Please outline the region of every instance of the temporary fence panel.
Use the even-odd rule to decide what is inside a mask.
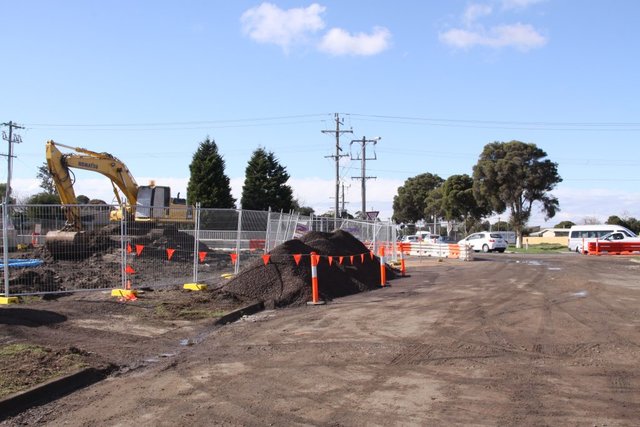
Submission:
[[[222,274],[234,274],[238,261],[237,257],[240,251],[242,243],[238,230],[241,219],[241,211],[233,209],[218,209],[204,208],[199,210],[199,229],[198,233],[200,246],[196,264],[198,282],[211,283],[219,280]],[[256,231],[246,235],[249,240],[262,238],[263,234]],[[248,249],[248,240],[245,245]]]
[[[155,207],[153,212],[158,216],[149,221],[132,220],[127,218],[123,219],[123,236],[124,270],[126,281],[125,285],[136,288],[143,287],[153,287],[177,285],[187,283],[193,275],[194,252],[201,252],[204,248],[197,239],[196,226],[196,220],[190,207],[173,207],[171,218],[181,218],[173,220],[168,220],[167,212],[157,212]]]
[[[120,225],[118,221],[110,221],[110,212],[118,207],[104,204],[94,204],[67,206],[59,205],[33,205],[22,204],[7,206],[7,221],[3,221],[3,229],[12,230],[15,240],[7,249],[7,260],[30,259],[38,262],[28,263],[13,263],[13,267],[5,269],[7,276],[4,293],[14,295],[24,295],[104,289],[119,286],[121,282],[119,249],[120,243]],[[69,209],[75,209],[74,213],[80,218],[81,230],[75,231],[67,224],[66,215]],[[49,232],[50,247],[45,246],[45,239]]]

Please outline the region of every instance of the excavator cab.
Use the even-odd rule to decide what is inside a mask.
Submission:
[[[156,186],[150,185],[148,186],[140,186],[138,189],[138,195],[137,204],[135,212],[135,220],[142,221],[155,219],[163,219],[169,216],[169,211],[171,199],[170,194],[170,188],[165,186]]]

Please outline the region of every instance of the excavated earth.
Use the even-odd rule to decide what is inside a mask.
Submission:
[[[92,366],[116,366],[108,379],[4,420],[1,425],[357,425],[554,425],[637,426],[640,412],[640,376],[637,365],[640,358],[640,265],[631,257],[591,257],[570,253],[553,255],[479,254],[473,262],[409,259],[409,277],[396,279],[380,290],[355,276],[347,277],[351,264],[335,275],[345,280],[339,289],[372,286],[371,291],[338,297],[326,289],[328,258],[321,257],[318,275],[322,292],[330,301],[324,306],[299,305],[306,297],[286,280],[290,271],[310,263],[303,256],[299,267],[289,256],[322,247],[310,238],[271,251],[273,266],[262,264],[262,275],[256,274],[262,260],[246,268],[247,277],[217,285],[202,294],[165,289],[144,292],[137,301],[120,302],[100,293],[80,293],[51,300],[33,300],[19,306],[0,307],[0,349],[22,349],[22,358],[16,357],[13,363],[3,361],[0,378],[22,371],[34,376],[36,369],[27,361],[40,360],[44,366],[65,368],[64,361]],[[215,323],[216,317],[246,303],[255,295],[285,308],[260,312],[223,326]],[[330,245],[333,236],[321,236],[324,245]],[[266,290],[256,287],[258,281],[269,284]]]
[[[257,259],[249,265],[225,287],[226,291],[243,302],[264,301],[268,306],[281,307],[303,305],[312,300],[310,253],[314,253],[320,256],[317,269],[320,299],[327,300],[380,288],[380,260],[376,257],[371,257],[370,252],[364,244],[347,232],[339,230],[333,233],[313,232],[308,233],[301,238],[288,241],[278,246],[269,252],[270,256],[266,265],[263,259]],[[395,278],[395,273],[387,267],[387,279]],[[297,263],[293,255],[301,255]],[[331,266],[328,257],[332,257]]]

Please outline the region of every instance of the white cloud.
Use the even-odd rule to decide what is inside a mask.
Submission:
[[[258,6],[247,10],[242,14],[241,19],[244,33],[257,42],[275,44],[287,51],[292,44],[305,41],[307,36],[324,28],[325,24],[321,16],[327,8],[315,3],[305,8],[295,8],[284,10],[275,5],[265,2]]]
[[[452,29],[440,34],[439,37],[442,42],[448,45],[456,48],[467,49],[477,46],[481,46],[499,49],[500,48],[511,47],[521,51],[527,51],[531,49],[543,47],[548,41],[548,38],[538,32],[532,25],[517,23],[515,24],[495,26],[488,30],[482,28],[474,30],[466,29]]]
[[[484,4],[470,4],[465,10],[463,14],[463,21],[466,26],[470,26],[479,18],[490,15],[492,12],[492,7],[488,5]]]
[[[534,4],[539,3],[546,0],[502,0],[502,7],[505,9],[523,9],[528,7]]]
[[[495,49],[511,47],[524,52],[547,45],[548,38],[542,34],[532,25],[520,23],[496,25],[487,27],[480,22],[482,18],[492,15],[494,11],[490,4],[472,3],[466,7],[461,17],[462,27],[452,28],[439,34],[439,38],[442,43],[458,49],[468,49],[479,46]],[[502,0],[502,10],[515,9],[523,9],[533,4],[545,0]]]
[[[390,44],[391,34],[389,30],[383,27],[375,27],[371,34],[360,33],[352,34],[345,30],[338,28],[333,28],[325,34],[319,46],[320,50],[336,56],[349,55],[353,55],[366,56],[375,55],[387,49]]]
[[[327,8],[316,3],[304,8],[293,8],[284,10],[273,4],[265,2],[258,6],[245,11],[240,18],[243,31],[246,35],[258,43],[273,44],[278,45],[287,53],[292,45],[313,43],[310,39],[312,35],[325,28],[325,23],[321,16]],[[371,33],[359,33],[353,34],[346,30],[339,28],[333,28],[324,34],[316,47],[320,51],[336,56],[349,55],[368,56],[377,54],[387,49],[390,45],[391,33],[386,27],[375,27]]]

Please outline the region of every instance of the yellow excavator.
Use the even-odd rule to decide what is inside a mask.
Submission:
[[[81,251],[86,242],[86,234],[83,227],[80,211],[73,186],[74,179],[71,168],[75,168],[99,173],[110,179],[119,208],[110,212],[111,221],[121,221],[123,213],[136,222],[193,222],[193,212],[184,199],[170,197],[170,188],[166,186],[157,186],[153,183],[147,186],[139,186],[125,164],[110,153],[99,153],[84,148],[68,146],[51,140],[46,142],[46,162],[65,210],[66,224],[61,230],[47,232],[45,243],[54,256],[67,252]],[[62,147],[75,151],[72,153],[62,153],[58,147]]]

